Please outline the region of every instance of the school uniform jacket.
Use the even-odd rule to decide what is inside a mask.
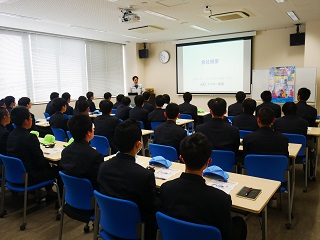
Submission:
[[[259,127],[257,123],[257,118],[251,114],[243,113],[242,114],[235,116],[232,121],[232,125],[239,128],[240,130],[255,131],[258,129],[259,129]]]
[[[116,117],[122,120],[125,120],[129,118],[129,113],[131,110],[131,108],[122,104],[120,104],[117,109],[117,111],[115,115],[115,117]]]
[[[274,130],[283,133],[300,134],[306,136],[307,136],[308,121],[299,116],[295,115],[286,115],[286,116],[276,119],[276,121],[274,123]]]
[[[237,102],[233,104],[231,104],[228,108],[228,116],[235,116],[239,115],[243,113],[243,109],[242,104],[243,103]]]
[[[274,112],[274,117],[277,118],[281,117],[281,107],[277,104],[270,102],[265,102],[261,104],[256,107],[256,116],[258,116],[258,113],[261,108],[267,107],[273,110]]]
[[[69,119],[60,112],[57,112],[51,116],[49,121],[50,125],[50,127],[55,128],[60,128],[64,130],[65,132],[68,131],[68,127],[67,124]]]
[[[297,115],[300,116],[308,121],[309,127],[315,127],[316,125],[315,121],[317,117],[317,110],[313,107],[307,104],[306,102],[301,101],[297,103]]]
[[[179,112],[182,114],[190,114],[194,120],[195,124],[198,122],[198,115],[197,115],[198,113],[197,108],[196,106],[186,102],[185,102],[179,105]]]
[[[142,107],[137,106],[130,110],[129,114],[129,118],[131,118],[138,121],[142,121],[145,129],[151,129],[150,124],[148,121],[148,114],[149,114],[148,110],[147,110]]]
[[[148,117],[148,121],[151,122],[165,122],[167,120],[165,116],[164,115],[165,109],[159,108],[157,108],[154,110],[150,113],[149,113]]]

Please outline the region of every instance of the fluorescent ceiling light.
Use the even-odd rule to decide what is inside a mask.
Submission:
[[[105,33],[105,31],[97,29],[80,26],[74,25],[70,25],[67,27],[78,28],[88,30],[90,30],[100,32]]]
[[[294,21],[298,21],[299,19],[296,14],[292,11],[288,11],[290,12],[286,12],[290,18]]]
[[[123,35],[121,36],[130,38],[143,40],[147,41],[148,39],[141,38],[127,35]]]
[[[212,32],[210,30],[200,27],[196,25],[193,25],[189,26],[195,29],[207,32]]]
[[[286,0],[276,0],[277,3],[282,3],[286,2]]]
[[[4,16],[16,18],[28,19],[30,20],[41,21],[41,19],[37,18],[31,17],[20,15],[3,12],[0,12],[0,16]]]
[[[143,12],[156,16],[164,18],[168,20],[174,21],[178,20],[175,18],[173,18],[159,13],[148,10],[147,10]]]

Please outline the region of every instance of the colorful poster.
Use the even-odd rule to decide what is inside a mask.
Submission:
[[[278,103],[293,102],[294,100],[294,85],[296,74],[296,67],[294,66],[287,66],[285,67],[274,67],[270,68],[269,77],[269,84],[268,88],[272,94],[272,102]]]

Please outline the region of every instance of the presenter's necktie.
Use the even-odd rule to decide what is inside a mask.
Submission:
[[[138,85],[135,85],[136,90],[138,87]]]

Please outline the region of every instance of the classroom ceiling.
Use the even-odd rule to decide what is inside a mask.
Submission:
[[[320,0],[286,0],[282,3],[278,3],[274,0],[0,0],[0,27],[26,29],[32,31],[44,32],[123,43],[130,42],[159,42],[240,32],[294,27],[295,24],[302,24],[301,30],[303,31],[307,22],[320,20]],[[119,9],[129,9],[134,14],[140,17],[140,21],[120,22],[123,13]],[[286,11],[294,11],[300,20],[295,22],[287,15]],[[171,20],[148,13],[148,11],[159,13],[175,19]],[[191,27],[193,25],[203,28],[209,31],[199,30]],[[229,12],[234,12],[234,14],[223,14]]]

